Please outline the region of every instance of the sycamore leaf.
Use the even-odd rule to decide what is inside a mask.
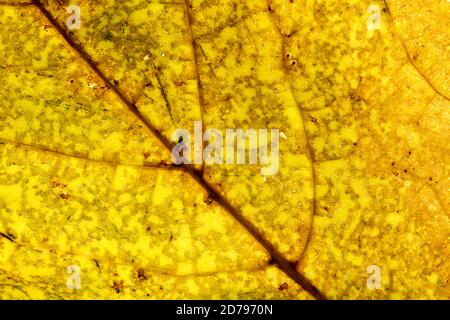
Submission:
[[[333,0],[317,1],[260,0],[124,1],[0,1],[0,252],[0,298],[279,298],[283,299],[328,298],[450,298],[449,153],[448,51],[445,26],[449,5],[444,0],[425,1],[430,10],[402,1]],[[267,178],[260,175],[261,165],[221,165],[175,166],[171,163],[172,132],[180,127],[192,131],[194,121],[202,121],[204,129],[253,128],[280,129],[285,137],[280,143],[280,171]],[[71,31],[67,23],[69,5],[80,7],[81,27]],[[379,289],[368,288],[369,266],[377,266],[381,272]],[[66,285],[74,266],[80,269],[80,288],[75,290]],[[369,17],[378,7],[381,18],[376,28],[368,28]]]
[[[4,280],[5,296],[12,297],[18,290],[28,297],[89,297],[89,292],[97,292],[99,298],[148,297],[201,297],[288,298],[307,297],[298,284],[317,297],[321,296],[291,264],[299,259],[308,238],[312,215],[313,188],[309,155],[299,112],[285,82],[277,56],[271,56],[281,40],[272,32],[273,41],[262,53],[252,44],[245,59],[250,70],[256,59],[262,82],[255,85],[250,75],[226,75],[216,86],[222,85],[224,94],[237,84],[246,89],[246,95],[232,99],[247,101],[245,110],[229,108],[227,120],[222,124],[217,121],[222,107],[232,101],[227,95],[219,104],[206,97],[209,90],[200,86],[198,77],[208,77],[194,53],[190,18],[185,4],[132,1],[118,3],[86,1],[77,2],[83,13],[80,32],[68,31],[66,9],[70,3],[34,1],[28,5],[6,4],[1,5],[2,77],[2,187],[2,276]],[[197,168],[172,166],[170,156],[172,131],[178,128],[191,128],[193,121],[203,119],[205,127],[227,128],[255,126],[259,128],[283,128],[290,142],[280,148],[282,168],[279,175],[265,180],[260,174],[260,166],[237,166]],[[66,287],[66,268],[74,265],[80,268],[83,286],[97,290],[74,291]],[[261,23],[241,26],[262,35],[271,29],[269,16],[266,12]],[[264,115],[251,122],[244,116],[249,113]],[[59,280],[50,288],[48,277]],[[270,77],[271,68],[279,73],[277,77]],[[248,39],[243,37],[238,39],[243,45]]]

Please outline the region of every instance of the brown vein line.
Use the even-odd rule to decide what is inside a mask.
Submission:
[[[311,168],[313,187],[312,212],[313,219],[317,215],[316,194],[316,190],[315,186],[317,185],[316,178],[315,169],[314,165],[316,162],[314,158],[313,151],[307,133],[305,123],[305,113],[295,98],[291,82],[288,77],[285,66],[285,37],[282,33],[273,15],[273,9],[271,9],[271,1],[269,0],[267,2],[267,10],[270,17],[274,26],[282,40],[282,53],[281,66],[283,73],[287,76],[286,80],[293,99],[300,113],[302,120],[302,124],[303,130],[305,135],[306,143],[307,154],[311,162]],[[297,266],[301,262],[310,243],[311,242],[313,221],[306,241],[304,249],[296,263]]]
[[[220,270],[208,272],[195,272],[183,274],[179,274],[175,272],[167,271],[155,268],[147,267],[141,268],[145,271],[150,273],[155,274],[180,278],[193,277],[206,277],[213,276],[220,273],[254,272],[261,272],[266,270],[269,266],[268,264],[264,265],[251,268]],[[0,231],[0,237],[2,237],[13,243],[18,247],[22,247],[39,253],[46,252],[54,252],[54,249],[48,246],[45,246],[37,248],[29,243],[22,242],[16,241],[16,239],[11,236]],[[105,264],[103,261],[99,260],[99,257],[88,254],[85,254],[72,251],[63,250],[58,252],[58,256],[67,255],[73,257],[82,257],[87,258],[96,264],[97,268],[100,265]],[[133,263],[122,262],[118,261],[107,261],[106,264],[116,266],[124,266],[133,268],[140,267]]]
[[[157,71],[155,69],[155,76],[157,80],[160,91],[163,98],[165,102],[166,108],[168,112],[171,119],[172,123],[174,123],[172,112],[172,108],[170,103],[165,89],[162,83],[159,75]]]
[[[30,2],[26,3],[15,3],[1,2],[0,0],[0,6],[5,6],[16,7],[20,7],[31,6],[34,4]]]
[[[189,5],[187,1],[188,0],[184,0],[184,10],[190,39],[193,52],[195,71],[196,69],[196,79],[198,91],[198,96],[200,107],[201,118],[202,124],[202,132],[205,132],[204,116],[203,118],[205,103],[203,97],[201,93],[202,87],[199,70],[198,67],[198,63],[196,51],[196,46],[193,35],[192,31],[192,27],[191,18],[189,12]],[[205,169],[205,161],[203,161],[200,170],[203,176]],[[206,149],[205,148],[205,142],[202,138],[202,150]]]
[[[204,180],[202,172],[197,170],[193,166],[184,165],[180,166],[205,189],[217,203],[223,207],[227,212],[251,234],[254,238],[271,256],[273,260],[283,272],[300,285],[306,291],[315,298],[323,301],[326,297],[302,275],[295,268],[271,243],[267,240],[251,222],[244,217],[212,186]],[[170,152],[173,148],[173,144],[163,136],[142,116],[135,105],[129,101],[119,89],[113,84],[108,79],[95,64],[90,57],[80,46],[76,44],[42,4],[39,0],[33,0],[33,2],[50,23],[61,35],[72,48],[104,82],[110,90],[112,90],[146,127],[158,138]]]
[[[25,149],[30,149],[47,153],[58,157],[59,158],[68,158],[82,160],[88,162],[101,163],[116,167],[118,166],[127,167],[131,167],[145,169],[152,169],[150,168],[172,171],[179,171],[183,169],[178,166],[174,165],[138,165],[128,164],[112,161],[107,160],[97,159],[88,158],[84,156],[64,153],[46,148],[47,147],[33,145],[15,141],[3,138],[0,138],[0,144],[9,144],[21,147]]]
[[[399,36],[395,25],[394,19],[391,13],[387,0],[380,0],[378,1],[382,1],[386,9],[389,23],[391,26],[393,35],[399,40],[406,54],[408,61],[431,88],[436,94],[440,96],[446,100],[450,100],[450,97],[448,97],[443,93],[441,93],[415,63],[413,58],[412,58],[404,40]]]
[[[3,237],[11,242],[13,242],[14,244],[15,241],[13,237],[2,232],[0,232],[0,236]]]

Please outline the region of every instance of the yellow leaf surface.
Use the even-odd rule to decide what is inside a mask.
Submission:
[[[271,5],[275,20],[284,39],[284,64],[297,101],[303,111],[307,135],[312,148],[316,181],[316,199],[317,207],[311,239],[304,257],[297,267],[330,298],[390,298],[394,299],[415,298],[450,298],[450,267],[448,258],[450,253],[449,172],[450,105],[445,91],[448,84],[448,60],[440,55],[448,51],[448,22],[445,17],[450,11],[450,5],[445,1],[294,1],[274,0]],[[377,291],[366,286],[369,275],[367,269],[376,265],[381,271],[381,284]],[[415,44],[424,48],[420,59],[423,63],[415,65],[405,41],[415,38]],[[368,10],[372,6],[379,9],[380,19],[377,30],[368,28],[374,11]],[[402,10],[410,10],[400,17]]]
[[[321,0],[219,1],[80,0],[76,1],[0,1],[0,284],[0,299],[196,299],[427,298],[450,298],[449,131],[450,117],[448,95],[448,2],[439,0],[415,1]],[[261,176],[262,165],[210,164],[175,166],[171,158],[174,130],[182,128],[192,132],[196,121],[202,121],[203,129],[277,129],[281,131],[279,172],[272,176]],[[81,28],[69,31],[67,6],[78,5],[81,15]],[[374,290],[367,285],[371,265],[381,269],[380,287]],[[81,289],[73,290],[66,285],[73,265],[79,268]],[[379,11],[379,21],[371,15]]]

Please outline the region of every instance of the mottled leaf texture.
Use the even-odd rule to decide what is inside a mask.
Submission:
[[[450,136],[449,69],[449,2],[444,0],[385,0],[184,0],[103,0],[15,1],[0,1],[0,299],[359,299],[450,298],[449,140]],[[195,121],[202,121],[204,129],[280,129],[280,172],[267,177],[260,174],[261,165],[173,165],[171,155],[173,131],[181,127],[192,132]],[[69,5],[80,7],[81,28],[68,30]],[[81,288],[67,286],[69,266],[79,267]],[[381,270],[378,288],[368,285],[371,265]],[[369,28],[375,8],[380,10],[377,28]]]

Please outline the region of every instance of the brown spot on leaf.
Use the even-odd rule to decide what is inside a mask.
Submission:
[[[148,276],[146,274],[144,269],[140,268],[139,268],[137,272],[138,272],[138,279],[142,281],[148,280]]]
[[[283,283],[279,286],[279,290],[282,291],[286,290],[290,287],[289,286],[287,283]]]
[[[208,205],[209,205],[213,202],[213,198],[211,194],[209,194],[205,197],[204,202]]]
[[[60,197],[65,200],[68,200],[70,197],[70,195],[66,193],[62,193],[61,195],[60,193]]]
[[[115,293],[120,293],[121,291],[122,289],[123,291],[124,285],[123,280],[116,280],[114,281],[113,282],[113,289],[117,292]]]

